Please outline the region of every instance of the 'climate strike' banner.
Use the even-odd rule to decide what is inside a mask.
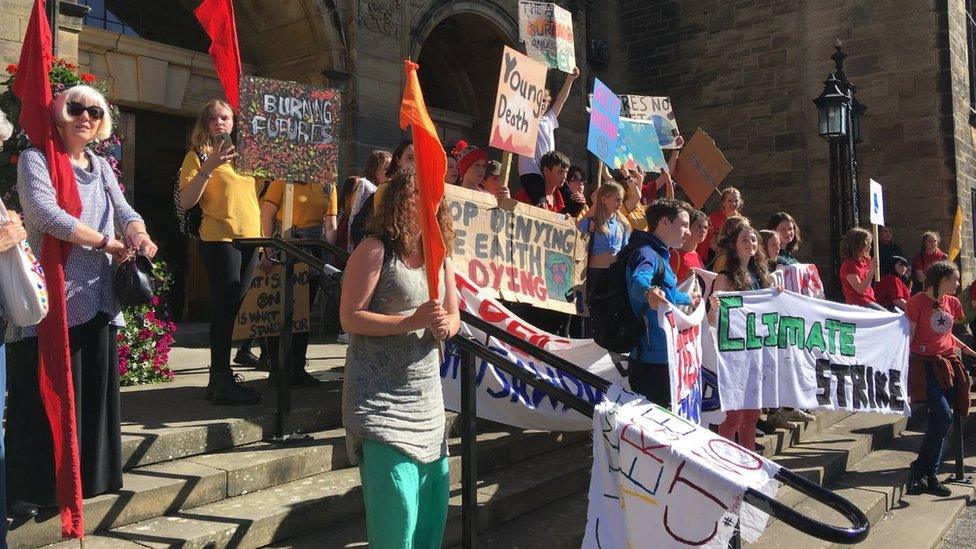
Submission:
[[[720,396],[723,410],[753,409],[782,407],[815,408],[910,415],[906,397],[909,348],[909,322],[904,315],[885,312],[809,298],[787,291],[762,290],[742,293],[719,293],[720,307],[715,337],[717,343]]]
[[[586,530],[582,547],[586,549],[628,549],[632,547],[663,548],[694,547],[725,549],[738,523],[745,541],[756,541],[764,528],[768,517],[743,501],[745,491],[754,489],[774,498],[780,484],[774,478],[781,468],[777,464],[641,398],[612,385],[606,401],[596,408],[593,419],[593,458]]]
[[[543,114],[542,106],[547,72],[546,66],[506,46],[503,52],[491,129],[490,146],[517,154],[530,157],[534,157],[540,121]]]
[[[668,361],[670,365],[670,379],[672,412],[697,424],[701,422],[703,393],[702,368],[702,329],[705,324],[705,300],[701,300],[698,307],[688,316],[682,310],[670,304],[658,309],[658,325],[663,327],[668,349]]]
[[[337,185],[338,145],[340,125],[340,96],[337,90],[320,88],[295,82],[243,76],[240,85],[240,117],[237,167],[241,172],[261,177]]]
[[[532,387],[478,358],[476,366],[477,408],[479,417],[521,428],[563,431],[582,431],[591,429],[591,419],[563,405],[540,390]],[[620,383],[622,378],[606,351],[590,340],[568,339],[542,331],[515,315],[460,273],[455,276],[460,301],[460,307],[509,333],[546,350],[613,383]],[[484,344],[500,356],[508,359],[527,371],[539,376],[548,383],[595,405],[603,401],[604,393],[586,384],[576,377],[521,353],[512,347],[463,323],[460,331]],[[460,358],[454,344],[448,343],[444,362],[441,367],[442,387],[446,409],[460,411]]]
[[[528,1],[522,0],[520,4],[520,38],[525,44],[529,57],[545,63],[549,66],[570,74],[576,66],[572,16],[570,12],[552,3]]]
[[[510,200],[497,201],[491,194],[450,185],[445,188],[445,198],[451,214],[456,235],[453,259],[456,270],[469,278],[493,297],[568,313],[575,313],[576,305],[569,301],[580,281],[586,246],[572,220],[558,214]]]

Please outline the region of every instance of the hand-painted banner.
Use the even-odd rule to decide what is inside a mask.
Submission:
[[[910,415],[911,411],[906,402],[909,344],[909,323],[904,315],[878,311],[806,297],[791,292],[769,289],[749,292],[718,293],[720,304],[716,333],[720,394],[723,410],[773,408],[782,406],[809,409],[817,408]]]
[[[576,66],[572,16],[570,12],[553,3],[522,0],[520,4],[519,14],[520,38],[525,44],[528,56],[566,73],[571,73]]]
[[[821,299],[825,299],[824,287],[817,267],[813,264],[794,264],[789,266],[783,265],[779,266],[776,271],[770,274],[774,276],[776,281],[780,283],[786,290],[810,297]]]
[[[507,199],[498,200],[490,194],[449,185],[444,194],[450,211],[456,235],[453,257],[457,271],[464,274],[493,297],[574,314],[577,306],[569,300],[575,297],[574,289],[581,282],[586,246],[572,220],[558,214]]]
[[[591,429],[591,419],[563,405],[540,390],[527,385],[479,358],[477,362],[476,382],[477,386],[477,409],[479,417],[521,428],[563,431],[582,431]],[[490,296],[491,292],[479,287],[461,273],[456,273],[456,279],[461,308],[524,340],[549,351],[613,383],[621,383],[622,377],[605,350],[590,340],[567,339],[542,331],[515,315]],[[605,395],[572,375],[537,360],[486,334],[462,323],[461,332],[486,345],[501,356],[514,362],[527,371],[540,376],[549,383],[595,405],[603,401]],[[456,411],[460,410],[460,358],[454,344],[448,344],[441,370],[442,386],[446,408]]]
[[[745,541],[755,541],[761,534],[769,517],[743,502],[745,491],[754,489],[774,498],[780,484],[773,478],[781,470],[778,465],[662,408],[612,385],[606,401],[596,408],[593,420],[593,460],[586,531],[582,547],[586,549],[626,549],[632,547],[668,548],[688,546],[725,549],[738,522]]]
[[[273,80],[243,75],[240,86],[240,119],[237,152],[237,167],[241,172],[261,177],[294,181],[308,181],[336,185],[340,134],[340,96],[338,90],[320,88],[296,82]]]
[[[621,117],[618,132],[619,137],[613,167],[618,168],[622,166],[632,170],[639,165],[644,171],[653,172],[667,171],[668,167],[656,132],[653,123],[646,121],[629,120]]]
[[[547,72],[546,66],[506,46],[503,52],[491,130],[490,146],[517,154],[530,157],[534,157],[541,117],[544,113],[542,108]]]
[[[594,88],[591,102],[589,131],[588,132],[587,149],[609,166],[614,166],[618,141],[618,130],[620,119],[621,100],[601,81],[597,78],[594,83]]]
[[[270,337],[278,337],[283,319],[284,265],[279,264],[273,266],[270,271],[256,270],[235,319],[232,338],[236,341],[253,338]],[[295,283],[293,289],[293,332],[309,332],[309,270],[306,264],[297,264],[294,268]]]
[[[671,408],[673,413],[697,424],[701,422],[702,402],[702,343],[701,338],[702,328],[705,323],[705,302],[703,299],[690,315],[686,315],[681,309],[669,304],[666,308],[662,307],[658,311],[658,324],[664,328],[668,351],[668,361],[670,365]]]
[[[625,94],[620,96],[622,101],[621,116],[633,119],[653,121],[661,147],[665,149],[675,149],[680,148],[684,145],[684,141],[679,132],[670,97],[657,97]]]

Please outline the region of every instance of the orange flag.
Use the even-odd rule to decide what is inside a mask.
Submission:
[[[405,60],[406,82],[401,105],[400,116],[401,130],[411,125],[419,193],[422,237],[430,299],[439,299],[440,270],[446,255],[446,248],[437,219],[437,211],[444,194],[444,184],[447,168],[447,159],[435,127],[429,115],[424,101],[417,74],[418,65],[410,60]]]

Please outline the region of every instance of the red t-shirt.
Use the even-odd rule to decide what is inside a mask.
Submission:
[[[940,296],[938,309],[933,308],[934,300],[922,292],[911,297],[908,302],[906,315],[910,321],[916,324],[915,333],[910,345],[910,350],[918,355],[933,356],[944,354],[953,350],[955,346],[952,331],[954,321],[962,319],[964,315],[960,301],[955,296],[949,295]]]
[[[902,299],[907,301],[911,295],[910,290],[901,278],[894,274],[886,274],[881,276],[881,280],[874,285],[874,291],[877,302],[881,305],[887,307],[892,307],[895,299]]]
[[[700,259],[707,259],[711,253],[710,244],[715,236],[719,233],[728,217],[720,205],[719,209],[708,216],[709,222],[709,226],[705,240],[695,249]]]
[[[862,280],[866,279],[870,266],[870,260],[862,259],[857,260],[853,259],[845,259],[842,263],[840,270],[840,276],[845,303],[864,306],[870,303],[876,302],[875,295],[872,287],[869,284],[865,289],[864,293],[860,294],[854,290],[847,278],[848,274],[855,274]]]
[[[678,249],[671,249],[670,260],[670,264],[672,271],[676,273],[676,278],[679,283],[687,279],[688,276],[693,275],[693,268],[705,269],[699,256],[698,252],[694,250],[689,252]]]
[[[565,208],[565,204],[561,193],[558,189],[553,192],[551,202],[547,202],[546,210],[558,213],[563,213]],[[515,200],[534,206],[538,205],[532,203],[528,194],[524,189],[519,189],[516,193],[514,197]]]
[[[947,259],[947,255],[942,251],[937,248],[933,254],[927,254],[923,251],[914,259],[913,266],[914,271],[922,271],[923,273],[933,264]]]

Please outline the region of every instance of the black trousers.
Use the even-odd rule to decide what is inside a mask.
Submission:
[[[208,277],[211,296],[211,323],[209,332],[210,340],[211,361],[210,366],[211,372],[230,370],[230,360],[234,322],[241,302],[252,279],[257,262],[257,256],[255,247],[239,248],[228,242],[209,242],[199,241],[199,248]]]
[[[629,368],[628,379],[633,391],[646,397],[649,401],[666,408],[670,408],[671,402],[669,364],[660,364],[632,361]]]
[[[82,489],[84,498],[119,490],[122,486],[122,468],[119,381],[116,328],[109,325],[109,315],[100,313],[92,320],[69,329],[72,376],[76,408]],[[52,433],[40,396],[38,373],[38,338],[30,338],[8,345],[8,361],[7,376],[8,392],[5,441],[8,501],[23,500],[42,505],[56,505],[56,497]]]

